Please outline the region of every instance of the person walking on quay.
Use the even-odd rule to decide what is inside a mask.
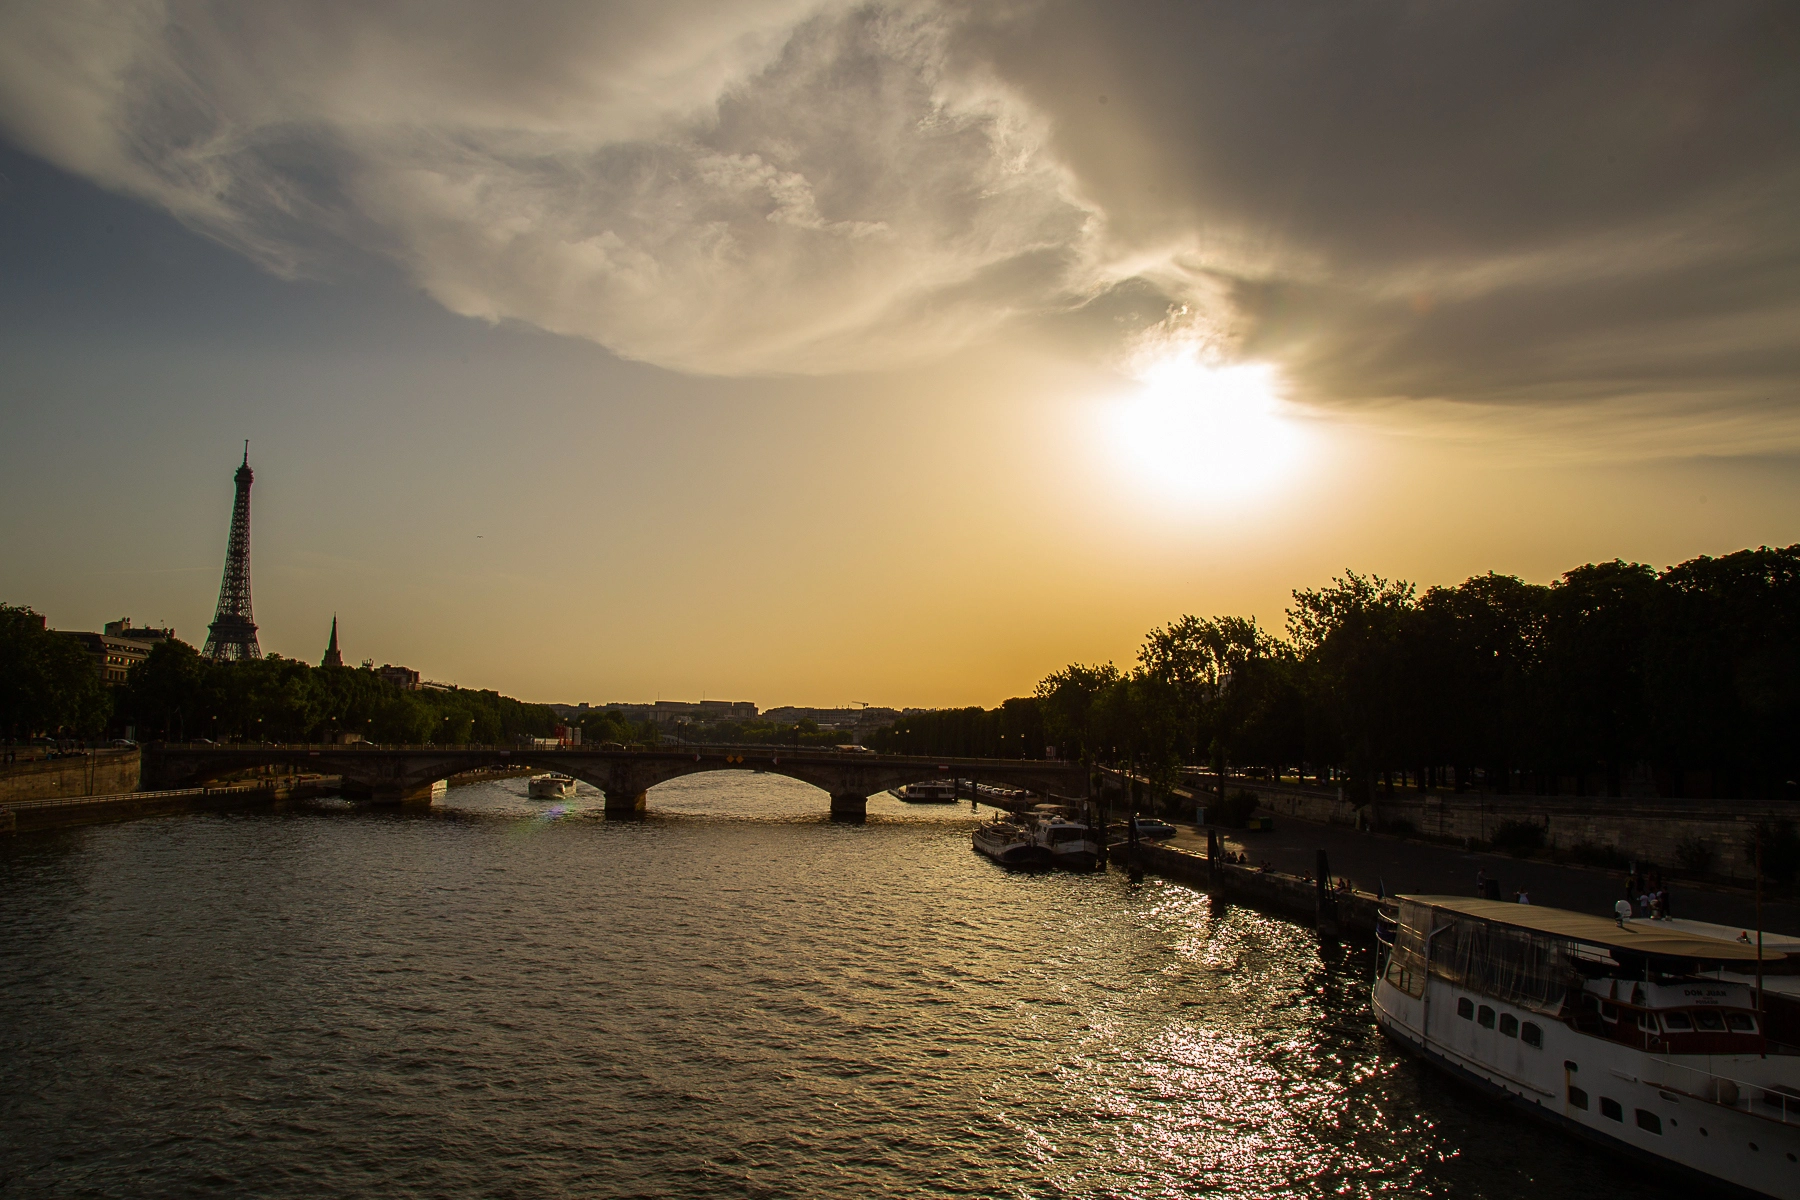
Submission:
[[[1478,868],[1476,879],[1476,894],[1478,898],[1485,898],[1487,894],[1487,887],[1486,883],[1485,868]]]

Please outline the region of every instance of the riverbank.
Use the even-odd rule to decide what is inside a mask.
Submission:
[[[1370,941],[1374,937],[1381,898],[1371,892],[1322,887],[1315,879],[1287,872],[1208,859],[1203,853],[1144,839],[1134,853],[1124,842],[1110,847],[1111,864],[1127,871],[1135,863],[1139,868],[1226,899],[1310,923],[1320,933]]]
[[[61,754],[53,758],[47,756],[31,757],[0,766],[0,805],[74,797],[112,796],[131,792],[140,787],[140,750],[131,749],[93,749]]]
[[[1144,869],[1298,917],[1311,917],[1316,909],[1312,879],[1320,850],[1325,852],[1332,879],[1348,881],[1352,896],[1411,894],[1476,895],[1476,877],[1496,881],[1508,900],[1523,890],[1535,904],[1609,915],[1615,902],[1624,895],[1627,872],[1440,846],[1332,824],[1277,817],[1273,830],[1258,832],[1219,829],[1221,850],[1247,859],[1246,865],[1220,862],[1211,874],[1206,860],[1206,834],[1185,825],[1162,843],[1145,843],[1139,858]],[[1756,926],[1756,898],[1753,890],[1678,882],[1670,886],[1672,914],[1750,929]],[[1800,904],[1785,896],[1764,898],[1762,925],[1772,931],[1800,931]],[[1353,934],[1363,921],[1360,901],[1346,910],[1344,932]],[[1114,861],[1126,861],[1121,849]]]
[[[23,834],[75,826],[117,822],[202,811],[216,811],[332,793],[339,782],[332,776],[281,776],[244,783],[182,789],[11,801],[0,804],[0,834]]]

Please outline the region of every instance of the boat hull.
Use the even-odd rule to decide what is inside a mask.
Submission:
[[[907,785],[889,789],[889,794],[904,802],[915,804],[953,804],[959,801],[953,790],[947,787],[927,786],[922,788],[917,785]]]
[[[1454,1012],[1458,992],[1433,978],[1424,997],[1414,998],[1382,979],[1375,983],[1373,1009],[1378,1027],[1391,1041],[1455,1079],[1523,1113],[1625,1157],[1667,1173],[1672,1168],[1705,1185],[1709,1193],[1800,1200],[1800,1128],[1665,1090],[1652,1080],[1671,1068],[1666,1060],[1579,1033],[1561,1023],[1541,1018],[1544,1042],[1536,1064],[1484,1060],[1474,1055],[1472,1045],[1454,1045],[1429,1033],[1446,1021],[1459,1041],[1468,1042],[1473,1031]],[[1664,1132],[1650,1132],[1634,1117],[1641,1111],[1657,1116]],[[1570,1088],[1586,1091],[1590,1107],[1578,1108],[1572,1102]],[[1614,1101],[1620,1115],[1608,1120],[1603,1114],[1602,1099]]]
[[[1093,871],[1098,867],[1099,857],[1097,847],[1087,846],[1082,848],[1066,850],[1060,848],[1052,851],[1050,857],[1053,864],[1064,869],[1078,871]]]
[[[1022,866],[1042,862],[1042,857],[1036,847],[1027,841],[1015,841],[999,842],[976,835],[972,840],[973,849],[1003,866]]]

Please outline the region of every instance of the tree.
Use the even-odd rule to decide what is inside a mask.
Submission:
[[[1042,715],[1045,736],[1059,747],[1059,757],[1094,761],[1110,743],[1104,739],[1102,697],[1122,683],[1121,673],[1111,662],[1098,666],[1072,664],[1038,683],[1035,693]]]
[[[86,737],[101,734],[112,711],[112,701],[87,650],[73,639],[46,629],[43,617],[30,608],[0,604],[0,726],[9,738],[22,738],[48,732]]]
[[[1403,762],[1412,709],[1402,646],[1415,626],[1415,590],[1412,584],[1348,571],[1326,588],[1293,592],[1294,604],[1287,613],[1290,638],[1302,660],[1308,689],[1331,744],[1350,770],[1353,794],[1360,800],[1372,799],[1375,773]]]

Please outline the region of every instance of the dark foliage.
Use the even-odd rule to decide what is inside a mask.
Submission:
[[[974,707],[910,714],[899,719],[891,726],[874,731],[864,741],[870,749],[883,753],[938,755],[949,757],[1044,758],[1048,749],[1044,718],[1038,701],[1030,698],[1014,698],[991,710]]]
[[[1047,677],[1036,691],[1047,740],[1095,761],[1128,762],[1153,779],[1176,774],[1180,765],[1255,770],[1300,768],[1339,779],[1359,804],[1400,777],[1425,785],[1498,791],[1620,796],[1636,787],[1669,796],[1794,797],[1800,773],[1800,545],[1699,558],[1662,571],[1617,561],[1579,566],[1548,586],[1491,573],[1417,595],[1411,584],[1348,572],[1321,589],[1295,591],[1284,641],[1239,618],[1184,618],[1150,632],[1133,670],[1075,664]]]
[[[156,645],[145,662],[134,669],[116,701],[121,715],[135,724],[141,737],[177,740],[204,737],[219,741],[313,742],[330,740],[340,734],[360,734],[371,742],[395,744],[501,744],[521,735],[548,736],[556,719],[547,706],[528,704],[492,692],[460,689],[405,691],[366,668],[318,667],[278,656],[223,664],[207,660],[186,642],[170,641]]]
[[[94,658],[74,639],[46,629],[42,616],[28,608],[0,604],[0,738],[25,739],[40,735],[90,737],[102,733],[111,714],[112,702],[100,679]]]

